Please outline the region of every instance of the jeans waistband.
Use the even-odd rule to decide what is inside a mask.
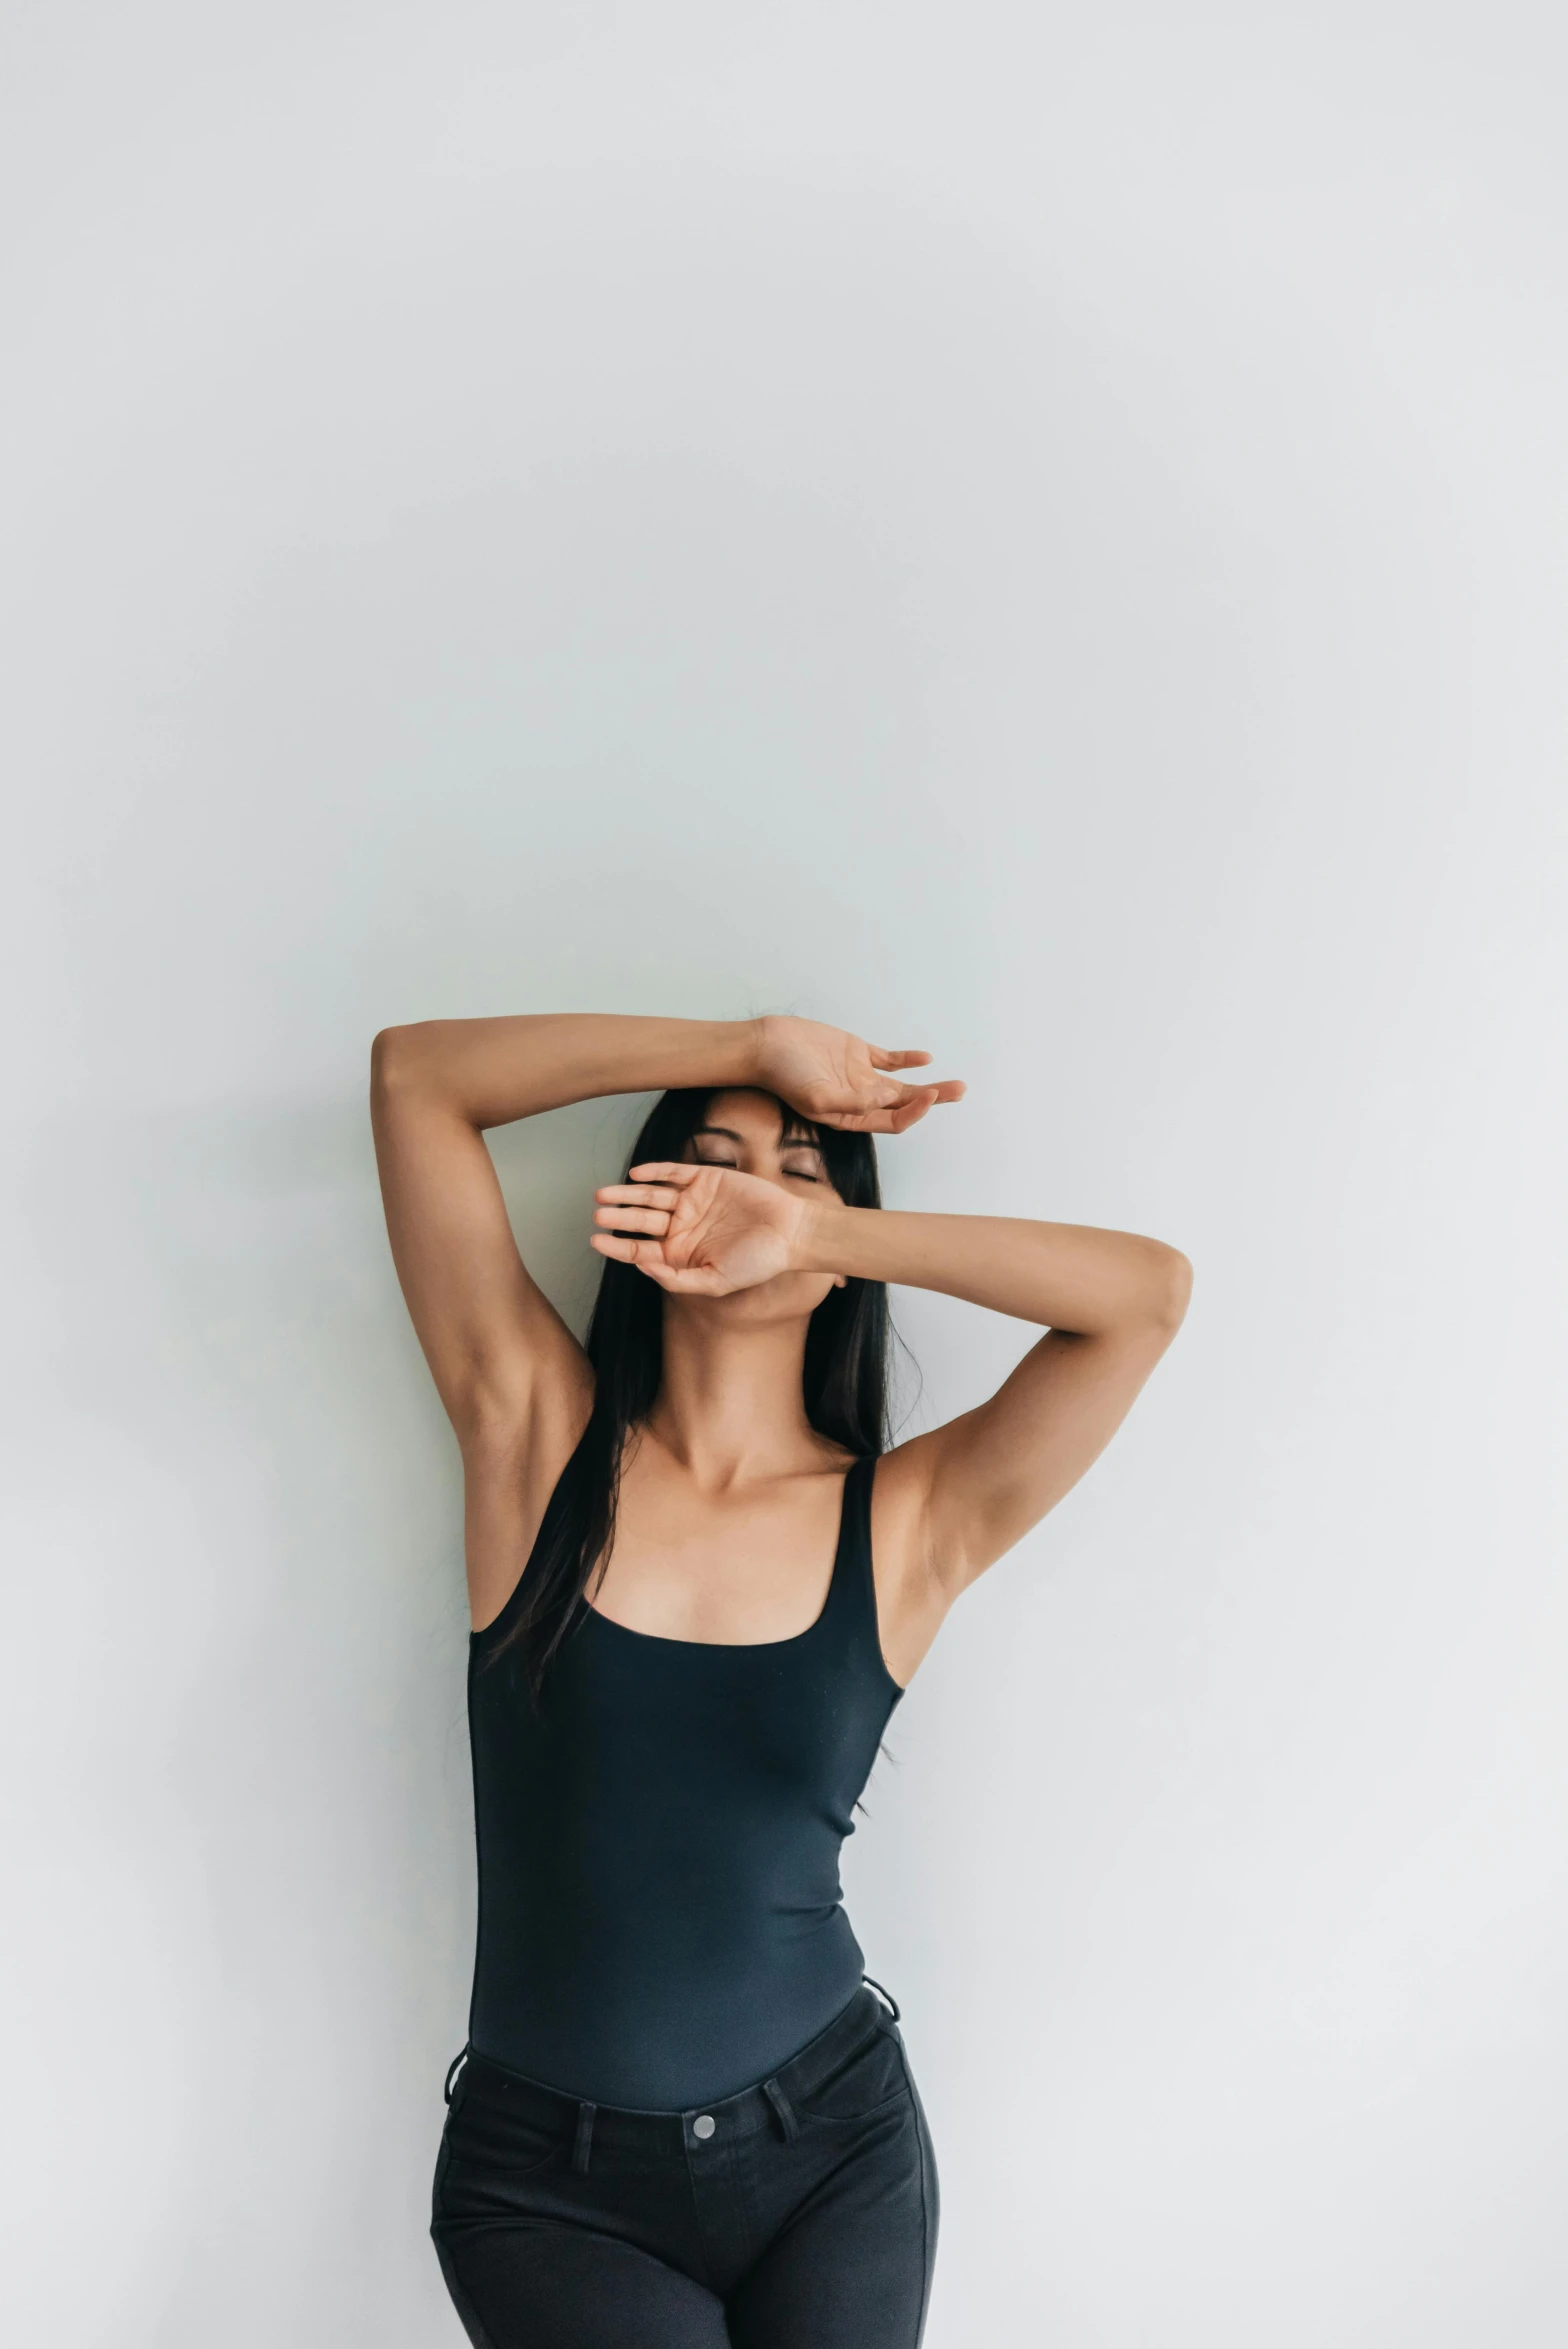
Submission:
[[[838,2015],[771,2075],[727,2097],[679,2110],[655,2111],[596,2104],[538,2082],[467,2046],[447,2075],[446,2098],[456,2111],[468,2096],[501,2105],[531,2125],[574,2140],[574,2167],[587,2170],[592,2146],[672,2153],[719,2138],[728,2141],[766,2127],[792,2138],[795,2133],[793,2099],[805,2100],[877,2031],[897,2033],[899,2008],[888,1992],[867,1977]]]

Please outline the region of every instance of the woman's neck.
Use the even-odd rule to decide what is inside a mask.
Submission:
[[[715,1490],[800,1471],[814,1464],[828,1447],[806,1418],[802,1379],[807,1323],[790,1320],[753,1325],[717,1324],[714,1317],[670,1310],[666,1300],[662,1385],[648,1423],[653,1439],[704,1488]]]

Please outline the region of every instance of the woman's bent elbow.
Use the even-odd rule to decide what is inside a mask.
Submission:
[[[408,1063],[408,1031],[405,1027],[393,1026],[381,1030],[373,1037],[370,1057],[372,1090],[379,1092],[389,1091],[406,1072]]]
[[[1186,1255],[1178,1249],[1162,1246],[1162,1257],[1153,1300],[1155,1317],[1161,1326],[1174,1333],[1180,1326],[1188,1309],[1193,1285],[1193,1267]]]

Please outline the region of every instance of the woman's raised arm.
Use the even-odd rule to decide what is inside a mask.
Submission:
[[[989,1401],[890,1452],[877,1479],[878,1507],[892,1522],[908,1614],[931,1630],[953,1597],[1013,1545],[1078,1481],[1115,1433],[1185,1315],[1192,1269],[1182,1252],[1152,1238],[1114,1230],[1013,1218],[878,1210],[780,1197],[775,1188],[734,1171],[659,1163],[635,1167],[630,1182],[598,1191],[596,1250],[635,1263],[669,1292],[718,1295],[759,1275],[752,1269],[825,1271],[939,1291],[1045,1327],[1045,1333]]]
[[[824,1124],[874,1131],[903,1131],[936,1101],[958,1099],[963,1085],[910,1083],[892,1073],[928,1062],[925,1051],[886,1051],[824,1024],[780,1015],[730,1022],[631,1015],[539,1014],[426,1022],[382,1030],[372,1049],[372,1116],[393,1257],[411,1315],[444,1404],[464,1445],[500,1429],[512,1439],[542,1388],[555,1398],[565,1382],[568,1417],[581,1418],[588,1405],[588,1366],[576,1341],[532,1280],[519,1255],[482,1130],[581,1100],[617,1094],[699,1086],[762,1087]]]
[[[1117,1431],[1185,1316],[1193,1277],[1184,1253],[1156,1239],[1110,1229],[1000,1217],[864,1211],[827,1202],[810,1208],[797,1254],[804,1265],[943,1292],[1047,1328],[992,1398],[890,1454],[888,1482],[913,1572],[926,1574],[947,1603],[1020,1540],[1083,1476]]]
[[[591,1401],[589,1367],[576,1340],[532,1279],[520,1257],[483,1131],[579,1100],[677,1085],[755,1082],[756,1024],[589,1014],[539,1014],[426,1022],[384,1029],[373,1043],[371,1093],[373,1128],[392,1253],[410,1314],[443,1403],[464,1447],[492,1437],[515,1443],[542,1382],[580,1420]]]

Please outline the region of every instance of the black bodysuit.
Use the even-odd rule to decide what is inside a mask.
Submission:
[[[901,1689],[885,1668],[878,1636],[868,1520],[875,1457],[865,1456],[847,1474],[832,1582],[822,1613],[801,1635],[750,1645],[696,1643],[633,1632],[579,1600],[536,1715],[524,1683],[522,1642],[491,1658],[519,1612],[528,1568],[498,1620],[470,1639],[469,1698],[479,1870],[479,1924],[469,2037],[477,2053],[595,2104],[675,2112],[760,2081],[834,2019],[861,1987],[864,1960],[841,1902],[839,1853]],[[585,1460],[581,1444],[551,1497],[536,1554]]]

